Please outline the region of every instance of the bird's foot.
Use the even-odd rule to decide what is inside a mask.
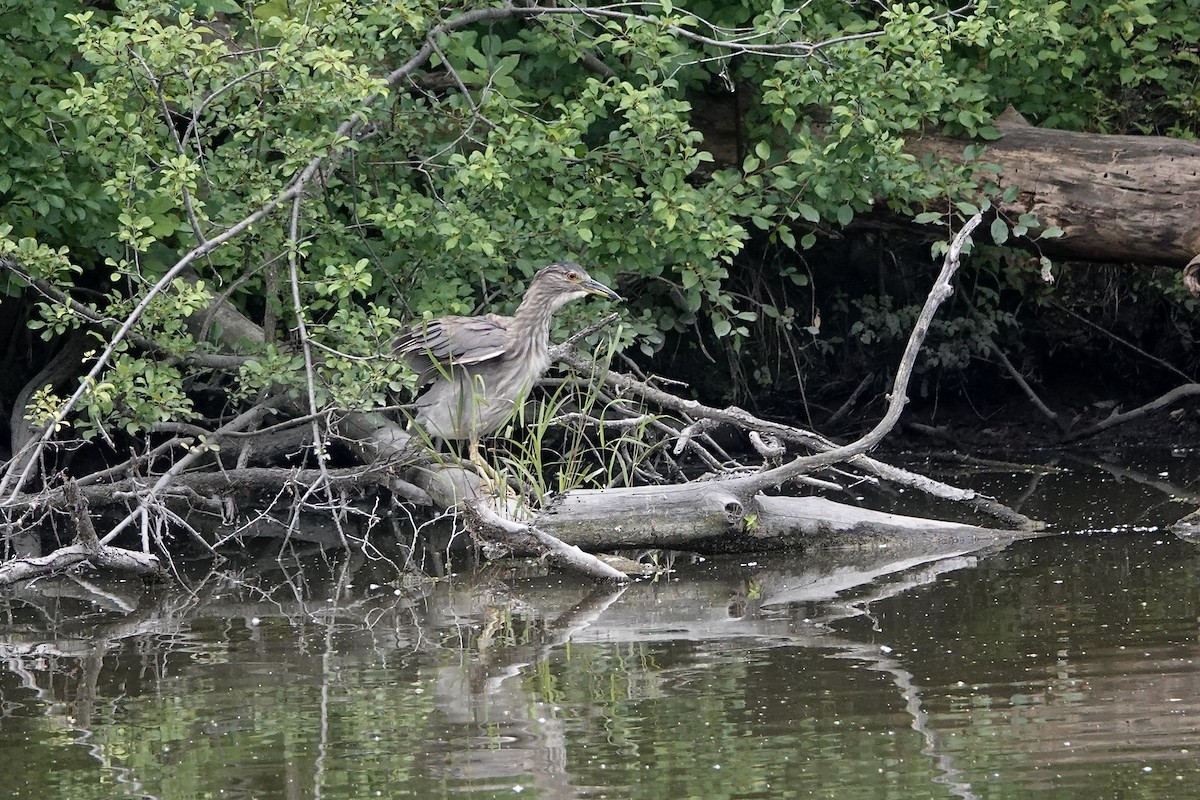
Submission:
[[[527,521],[533,517],[528,500],[521,492],[513,488],[504,475],[498,472],[487,462],[482,457],[476,448],[471,448],[469,459],[474,466],[480,478],[478,489],[480,500],[484,500],[494,510],[510,520]]]

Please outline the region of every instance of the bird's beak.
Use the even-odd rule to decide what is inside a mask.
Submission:
[[[620,295],[610,288],[592,278],[589,278],[580,284],[580,287],[589,293],[599,295],[615,301],[622,301],[623,299]]]

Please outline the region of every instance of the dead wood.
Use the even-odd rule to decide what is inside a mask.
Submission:
[[[206,434],[210,446],[241,445],[264,432],[312,428],[312,441],[325,442],[331,431],[367,468],[338,470],[322,465],[304,470],[238,467],[229,470],[210,449],[191,446],[187,426],[170,431],[174,460],[168,470],[142,478],[125,477],[112,470],[83,490],[94,502],[119,502],[133,508],[99,540],[101,548],[140,521],[143,554],[149,553],[151,543],[146,534],[149,517],[184,525],[181,509],[201,507],[227,515],[226,503],[240,495],[272,492],[295,508],[337,508],[341,492],[386,484],[398,498],[440,509],[457,509],[476,538],[513,550],[541,555],[564,567],[605,581],[622,579],[618,572],[581,550],[609,550],[621,546],[717,550],[811,547],[835,534],[848,540],[884,523],[848,506],[808,504],[803,525],[796,513],[761,492],[794,481],[812,481],[811,472],[844,463],[878,476],[993,513],[1012,527],[1033,528],[1034,522],[985,498],[879,462],[866,454],[892,429],[903,410],[907,385],[916,356],[939,304],[949,295],[961,248],[982,217],[977,215],[957,234],[913,331],[899,367],[885,416],[865,437],[841,446],[813,433],[756,418],[739,409],[711,409],[617,372],[593,376],[589,384],[602,380],[609,391],[681,415],[680,425],[628,409],[616,423],[628,426],[630,417],[706,456],[706,462],[717,471],[711,481],[570,492],[536,517],[518,520],[486,504],[478,476],[450,457],[433,456],[401,423],[379,412],[308,413],[279,397],[266,400]],[[710,424],[725,424],[762,438],[769,468],[728,470],[731,460],[704,432]],[[233,350],[239,341],[262,339],[252,323],[218,299],[205,315],[220,318],[221,343]],[[892,520],[889,524],[911,532],[944,531],[945,522]],[[769,438],[808,450],[788,461]],[[326,543],[347,545],[351,539],[334,516],[338,535]],[[554,354],[571,364],[589,363],[561,348]],[[148,459],[127,461],[130,469],[147,470],[154,462]],[[263,428],[267,413],[284,416],[285,421]],[[35,503],[50,504],[52,497],[38,494]],[[842,525],[844,519],[858,519],[858,527]],[[263,527],[248,523],[237,530],[248,531]],[[9,495],[10,504],[29,495]],[[1008,530],[988,534],[1010,537]],[[823,522],[820,513],[835,514]]]
[[[759,549],[811,541],[814,533],[878,528],[893,525],[910,530],[964,530],[970,527],[928,520],[899,522],[897,517],[886,523],[880,519],[839,504],[818,507],[828,511],[836,510],[845,524],[823,524],[809,519],[804,525],[788,520],[787,507],[760,493],[818,468],[858,457],[881,440],[895,424],[906,401],[906,388],[917,353],[940,302],[948,295],[962,246],[981,218],[978,214],[955,237],[938,278],[915,325],[897,371],[886,415],[868,434],[847,445],[837,446],[821,441],[819,452],[758,472],[683,484],[569,492],[537,517],[537,525],[561,539],[593,550],[623,547],[651,547],[685,549]],[[627,377],[608,374],[603,378],[625,390],[647,388],[661,401],[666,393]],[[744,424],[759,422],[740,410],[711,413],[708,418],[736,419]],[[674,406],[696,416],[700,404],[671,397]],[[795,439],[797,431],[775,424],[782,438]],[[974,528],[975,532],[991,536],[1010,536],[1014,533]],[[1015,511],[1008,510],[1011,519],[1035,525]],[[789,541],[789,534],[795,530],[801,535]]]
[[[162,571],[157,557],[101,544],[90,516],[87,503],[77,486],[70,482],[64,491],[76,533],[76,543],[59,548],[46,556],[14,559],[0,565],[0,587],[63,571],[86,561],[96,567],[116,572],[150,576],[157,575]]]
[[[1065,433],[1063,437],[1063,441],[1075,441],[1093,436],[1109,429],[1170,406],[1182,398],[1200,395],[1200,384],[1188,383],[1176,387],[1157,398],[1127,412],[1120,412],[1115,409],[1108,417],[1093,425]]]
[[[755,525],[746,532],[747,539],[766,542],[777,539],[812,549],[888,548],[919,541],[921,545],[937,549],[962,547],[966,551],[993,544],[1007,544],[1015,539],[1037,535],[1026,531],[1006,531],[966,524],[877,511],[850,506],[819,497],[787,497],[765,496],[758,499],[759,515]]]
[[[537,527],[565,542],[592,551],[632,548],[678,549],[706,553],[738,553],[785,549],[803,550],[884,546],[902,540],[931,538],[967,542],[977,546],[1032,535],[1029,531],[1007,530],[873,511],[817,497],[790,498],[756,494],[744,500],[717,480],[669,486],[571,492],[537,517]]]
[[[1154,136],[1081,133],[1031,126],[1017,115],[1005,114],[994,121],[1001,138],[993,141],[972,141],[929,134],[907,140],[905,150],[919,159],[927,155],[961,162],[966,145],[983,144],[987,148],[977,163],[999,165],[1000,173],[980,176],[1020,190],[1015,201],[1001,205],[1001,211],[1014,219],[1022,213],[1036,213],[1043,225],[1060,227],[1065,234],[1059,239],[1040,240],[1037,244],[1045,252],[1060,258],[1181,268],[1200,252],[1200,142]],[[696,97],[693,103],[693,125],[704,134],[704,144],[719,165],[730,166],[742,164],[747,138],[742,128],[744,92],[715,92]]]
[[[160,575],[162,568],[156,556],[140,553],[117,547],[103,546],[93,549],[81,544],[74,544],[59,548],[43,557],[13,559],[0,566],[0,587],[65,570],[86,562],[97,568],[115,572],[151,576]]]
[[[979,162],[998,165],[1002,171],[995,178],[1001,187],[1016,186],[1019,191],[1015,201],[1001,205],[1001,211],[1015,218],[1024,213],[1035,213],[1044,225],[1063,229],[1063,237],[1037,243],[1046,253],[1072,259],[1182,267],[1200,251],[1200,143],[1156,136],[1138,136],[1079,133],[996,121],[1002,137],[989,143]],[[965,142],[935,135],[908,141],[907,149],[918,156],[927,154],[961,161]]]
[[[992,353],[1036,409],[1063,434],[1068,430],[1074,420],[1068,420],[1058,413],[1050,409],[1011,362],[1003,351],[988,336],[983,339]]]
[[[1200,253],[1190,260],[1183,270],[1183,284],[1188,291],[1194,296],[1200,296]]]
[[[704,427],[698,423],[707,422],[739,430],[767,434],[819,454],[829,453],[839,445],[816,433],[774,421],[762,419],[736,407],[717,408],[684,398],[625,373],[607,372],[601,377],[618,395],[642,398],[648,405],[679,413],[692,429]],[[1012,528],[1034,530],[1040,527],[1040,523],[973,491],[953,486],[881,461],[864,453],[844,458],[846,464],[894,484],[913,488],[937,498],[966,505],[974,511],[993,517]],[[558,349],[553,351],[556,359],[585,374],[591,371],[594,365],[589,359],[575,352]],[[671,435],[678,437],[680,442],[687,441],[688,431],[670,430]]]
[[[818,469],[842,462],[862,467],[882,478],[918,489],[943,499],[968,503],[976,510],[996,517],[1012,528],[1036,530],[1041,524],[992,500],[889,465],[869,457],[864,453],[878,444],[897,422],[906,400],[907,385],[921,345],[939,305],[951,292],[950,280],[958,268],[960,250],[982,218],[977,214],[957,234],[946,255],[941,273],[937,277],[911,333],[908,344],[897,370],[886,414],[868,434],[854,442],[840,446],[816,434],[779,423],[759,419],[738,408],[717,409],[684,399],[627,375],[610,372],[592,376],[593,380],[603,380],[621,395],[635,394],[653,405],[682,413],[687,423],[698,419],[718,422],[743,430],[770,434],[780,439],[805,446],[812,452],[774,468],[754,473],[721,478],[721,484],[733,499],[745,507],[756,493],[779,486]],[[554,355],[582,372],[589,372],[590,362],[569,351],[555,349]],[[711,503],[700,508],[712,510]],[[635,494],[629,497],[636,503]]]
[[[557,567],[596,579],[623,582],[629,580],[625,574],[576,546],[565,543],[560,539],[541,530],[537,526],[513,521],[500,515],[479,500],[464,503],[461,507],[467,516],[467,524],[472,533],[490,545],[503,547],[523,554],[530,553],[545,558]]]

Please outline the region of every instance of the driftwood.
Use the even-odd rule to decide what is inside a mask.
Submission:
[[[969,542],[974,547],[1011,540],[1015,530],[1032,531],[1036,523],[983,497],[888,465],[867,455],[895,425],[904,407],[907,383],[918,351],[939,304],[949,295],[961,248],[982,217],[977,215],[956,235],[901,361],[885,416],[865,437],[841,446],[810,432],[760,420],[738,409],[709,409],[619,373],[593,374],[590,380],[624,396],[680,415],[679,428],[656,422],[663,435],[678,438],[677,449],[699,449],[707,425],[728,425],[758,437],[767,464],[755,471],[719,469],[709,481],[570,492],[537,514],[522,513],[484,495],[478,477],[454,459],[431,455],[394,416],[377,412],[326,413],[271,397],[205,434],[222,452],[192,447],[187,426],[171,427],[173,438],[157,446],[174,457],[167,471],[133,480],[122,473],[147,470],[153,460],[133,458],[82,489],[89,501],[131,508],[98,539],[97,547],[106,547],[123,531],[142,530],[141,558],[149,557],[152,543],[147,530],[159,530],[164,523],[183,524],[208,547],[221,541],[188,525],[186,508],[203,508],[218,517],[236,516],[239,499],[250,497],[288,504],[287,521],[267,522],[259,509],[235,528],[237,537],[272,528],[298,533],[297,509],[348,509],[345,492],[387,487],[397,501],[453,510],[480,542],[547,558],[555,565],[599,579],[620,580],[625,576],[585,551],[605,551],[620,547],[693,549],[707,552],[853,546],[912,537]],[[1001,530],[868,512],[817,498],[789,499],[767,497],[764,492],[796,480],[812,482],[810,472],[843,463],[995,516],[1005,523]],[[291,470],[244,467],[245,455],[259,438],[308,430],[311,442],[337,441],[366,466],[356,469],[326,467]],[[261,331],[218,298],[199,318],[220,318],[221,342],[234,354],[240,341],[262,341]],[[310,531],[300,539],[335,546],[363,540],[336,511],[328,535]],[[33,495],[9,494],[7,504],[54,505],[64,502],[60,490]],[[58,568],[78,555],[69,549],[37,570]],[[786,445],[799,446],[807,453],[785,460]],[[576,360],[566,351],[556,352],[564,361]],[[378,518],[369,510],[369,525]]]
[[[76,531],[77,543],[59,548],[45,556],[14,559],[0,565],[0,587],[69,569],[85,562],[95,567],[117,572],[151,576],[157,575],[162,571],[158,559],[152,554],[135,552],[100,543],[89,513],[88,504],[74,482],[67,484],[65,492]]]
[[[868,510],[818,497],[784,497],[756,494],[745,500],[720,482],[701,482],[662,487],[642,487],[609,491],[574,491],[537,518],[538,527],[565,542],[595,551],[617,548],[658,548],[688,550],[706,553],[733,552],[755,552],[778,549],[846,549],[887,546],[903,539],[962,542],[975,548],[1031,534]]]

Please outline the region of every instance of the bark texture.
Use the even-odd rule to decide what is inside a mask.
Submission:
[[[999,165],[1000,175],[987,175],[1004,187],[1017,186],[1020,192],[1014,202],[1001,207],[1006,215],[1037,214],[1045,225],[1063,229],[1062,238],[1038,242],[1046,253],[1060,258],[1104,262],[1122,262],[1181,268],[1200,253],[1200,143],[1163,137],[1079,133],[1032,126],[1011,109],[995,121],[1002,138],[988,143],[931,135],[910,139],[905,150],[918,158],[928,155],[961,161],[966,145],[984,143],[988,148],[978,162]],[[693,123],[704,135],[704,145],[720,166],[737,166],[746,155],[747,138],[741,128],[746,92],[699,95],[693,99]]]
[[[1032,127],[1011,115],[997,120],[1001,138],[989,143],[980,161],[1000,166],[999,184],[1004,187],[1017,186],[1020,192],[1014,202],[1001,207],[1008,216],[1034,212],[1044,224],[1062,228],[1063,237],[1039,243],[1047,253],[1073,259],[1182,267],[1200,252],[1200,143],[1155,136],[1102,135]],[[916,155],[932,154],[961,160],[965,141],[929,136],[909,142],[908,150]]]

